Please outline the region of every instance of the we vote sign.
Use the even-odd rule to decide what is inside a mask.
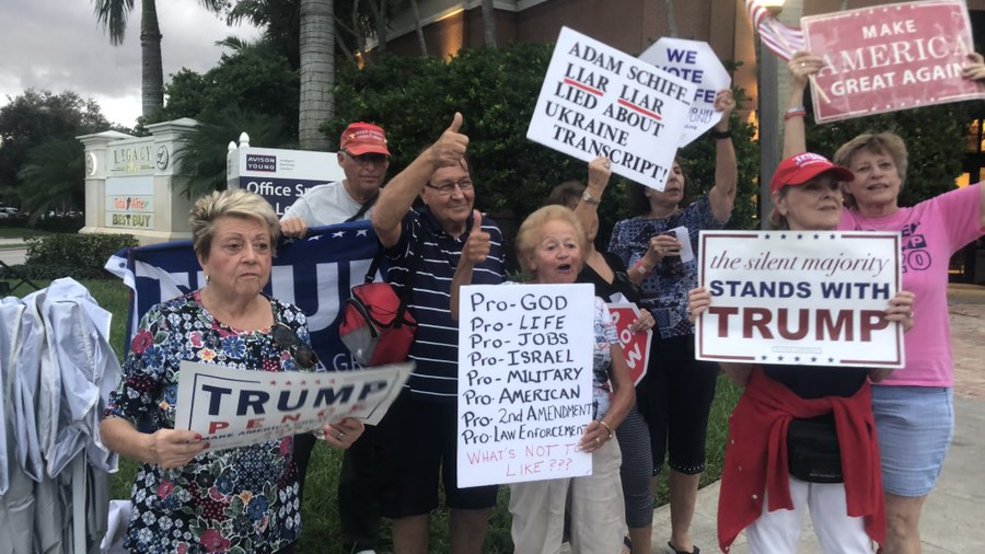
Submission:
[[[589,284],[564,285],[470,286],[462,287],[459,322],[458,435],[458,484],[466,487],[591,475],[592,456],[577,449],[586,426],[592,421],[593,411],[594,288]]]
[[[961,78],[962,67],[973,45],[967,7],[963,0],[936,0],[886,5],[802,18],[801,22],[808,50],[824,58],[825,64],[811,84],[816,122],[825,122],[944,103],[985,98],[985,84]]]
[[[708,43],[677,38],[663,37],[644,51],[639,58],[667,72],[693,83],[696,87],[679,146],[683,147],[692,142],[720,121],[723,114],[714,109],[715,98],[718,91],[728,89],[731,84],[731,78],[713,50]]]
[[[693,84],[564,26],[559,35],[527,133],[527,138],[586,162],[602,155],[611,159],[613,172],[657,190],[664,189],[695,92]]]
[[[702,231],[699,238],[699,282],[711,295],[711,306],[700,316],[696,325],[696,355],[698,359],[721,362],[823,366],[853,366],[899,368],[905,364],[901,325],[883,320],[890,301],[900,289],[901,277],[900,237],[899,233],[814,231],[772,231],[768,232]]]

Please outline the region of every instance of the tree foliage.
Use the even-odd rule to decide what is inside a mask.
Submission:
[[[58,94],[45,90],[29,89],[0,109],[0,196],[8,200],[14,198],[19,184],[18,174],[27,162],[32,150],[46,142],[67,139],[74,140],[75,136],[102,131],[109,129],[109,123],[102,114],[97,103],[91,99],[84,99],[74,92],[67,91]],[[83,174],[81,168],[76,177],[80,192],[83,184]],[[74,158],[62,158],[58,164],[69,164],[74,162]],[[82,162],[82,153],[80,149],[77,153],[78,163]]]
[[[957,103],[895,112],[819,125],[813,125],[813,118],[809,118],[807,129],[807,149],[831,157],[840,145],[861,133],[891,131],[900,135],[907,145],[909,164],[905,183],[900,194],[900,205],[909,206],[953,189],[955,179],[961,172],[965,143],[965,135],[970,114],[979,108],[971,103]]]
[[[455,111],[461,111],[464,117],[463,131],[470,137],[469,156],[476,183],[476,205],[503,219],[519,220],[542,204],[553,185],[572,179],[586,180],[588,165],[526,139],[526,133],[553,49],[552,45],[519,44],[497,49],[464,50],[447,63],[434,59],[384,57],[362,70],[346,68],[340,72],[336,94],[338,116],[324,131],[335,136],[351,121],[373,121],[385,127],[393,154],[391,173],[401,170],[448,126]],[[689,181],[696,191],[704,191],[713,184],[714,142],[705,136],[683,150]],[[735,116],[732,123],[734,140],[740,160],[740,179],[744,193],[754,191],[758,164],[750,138],[752,130]],[[608,194],[601,211],[600,240],[604,240],[614,221],[629,214],[618,192],[627,186],[616,176],[615,192]],[[748,202],[738,204],[736,224],[742,227],[750,225],[755,206]]]
[[[31,149],[24,165],[18,173],[19,182],[18,195],[21,201],[23,211],[28,213],[32,223],[53,208],[60,208],[60,211],[85,205],[84,190],[84,146],[73,137],[61,137],[51,139]]]
[[[215,67],[202,74],[186,69],[178,71],[166,87],[168,101],[162,113],[166,121],[187,116],[206,123],[220,123],[229,109],[258,116],[265,116],[283,121],[285,136],[297,137],[299,86],[298,75],[277,45],[267,39],[259,42],[242,45],[228,53],[224,53]],[[242,129],[225,140],[222,145],[238,136],[240,131],[251,131]],[[278,144],[286,142],[283,138],[278,140]]]

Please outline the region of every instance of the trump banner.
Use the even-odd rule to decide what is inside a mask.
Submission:
[[[557,42],[527,133],[529,139],[586,162],[600,156],[611,158],[613,172],[657,190],[663,190],[681,139],[697,86],[692,83],[563,26]]]
[[[356,372],[281,372],[251,371],[208,364],[185,361],[181,363],[175,417],[175,429],[185,429],[197,432],[208,442],[211,451],[249,445],[307,432],[317,432],[325,425],[349,417],[364,420],[366,424],[376,425],[399,394],[415,364],[411,363],[382,366]]]
[[[696,357],[702,360],[739,363],[900,368],[905,362],[901,324],[884,321],[883,314],[900,288],[901,276],[900,237],[899,233],[815,231],[771,231],[767,232],[701,231],[699,239],[699,284],[711,294],[711,306],[696,322]]]
[[[593,352],[595,343],[593,321],[594,292],[591,284],[509,286],[475,285],[462,288],[459,323],[458,438],[458,484],[465,487],[531,481],[589,475],[592,471],[591,455],[579,450],[578,446],[586,426],[592,421],[596,400],[593,393]]]
[[[824,58],[824,66],[811,81],[815,120],[820,123],[951,102],[985,98],[985,86],[981,82],[962,79],[961,72],[967,54],[973,51],[971,29],[965,0],[930,0],[918,2],[884,5],[806,17],[801,20],[807,48],[812,53]]]
[[[297,306],[305,313],[314,349],[327,370],[349,370],[359,368],[339,338],[338,327],[341,322],[340,308],[350,296],[351,287],[362,282],[379,245],[368,220],[312,229],[305,239],[282,242],[273,261],[270,282],[264,290],[269,295]],[[155,304],[193,291],[204,285],[204,277],[189,240],[123,250],[110,258],[104,268],[121,278],[133,293],[125,350],[140,318]]]

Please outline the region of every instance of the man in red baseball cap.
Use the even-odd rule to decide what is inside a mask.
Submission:
[[[347,177],[343,181],[314,186],[292,204],[281,219],[281,230],[285,237],[304,237],[309,227],[326,225],[367,218],[369,209],[373,204],[384,181],[390,158],[385,131],[380,127],[371,123],[357,122],[349,125],[341,135],[338,162]]]
[[[293,203],[281,218],[281,230],[285,237],[304,237],[309,227],[329,225],[367,218],[385,178],[390,155],[384,130],[375,124],[357,122],[349,125],[341,134],[337,159],[345,174],[345,179],[312,187]],[[346,552],[374,553],[379,537],[380,515],[374,487],[379,480],[376,474],[378,441],[375,429],[361,437],[359,446],[345,453],[339,481],[339,511]],[[294,436],[294,457],[299,475],[302,494],[308,464],[314,443],[313,435],[308,433]]]

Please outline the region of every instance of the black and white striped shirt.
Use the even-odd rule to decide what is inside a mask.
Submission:
[[[411,210],[403,221],[400,241],[386,252],[390,264],[388,280],[396,289],[402,290],[408,280],[408,266],[416,265],[409,309],[419,325],[409,357],[416,362],[416,368],[406,386],[421,400],[441,402],[453,402],[457,396],[458,356],[458,322],[452,320],[450,314],[450,285],[462,251],[472,227],[472,220],[470,216],[466,231],[457,239],[448,235],[426,207],[419,211]],[[495,222],[484,216],[482,222],[482,230],[490,234],[491,248],[488,258],[474,268],[472,284],[499,284],[505,280],[505,271],[501,232]],[[417,248],[417,237],[423,233],[422,240]],[[412,256],[417,258],[414,263],[408,263]]]

